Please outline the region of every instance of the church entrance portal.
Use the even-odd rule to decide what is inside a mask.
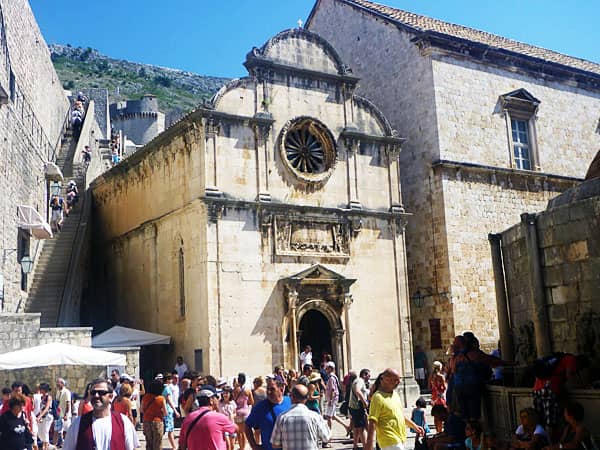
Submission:
[[[303,351],[306,345],[310,345],[312,349],[314,366],[318,368],[322,359],[323,353],[327,353],[332,354],[332,345],[331,326],[328,319],[319,311],[315,309],[311,309],[305,313],[300,321],[299,328],[300,333],[299,344],[299,352]]]

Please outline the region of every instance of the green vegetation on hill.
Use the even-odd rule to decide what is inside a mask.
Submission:
[[[160,110],[169,116],[174,117],[191,110],[211,97],[228,79],[219,77],[203,76],[189,72],[115,59],[99,54],[96,50],[89,48],[84,49],[52,44],[50,48],[53,63],[64,88],[75,91],[87,88],[108,88],[110,103],[128,99],[138,99],[145,94],[157,95]]]

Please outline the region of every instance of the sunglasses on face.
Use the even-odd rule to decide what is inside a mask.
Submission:
[[[105,390],[91,390],[90,393],[92,397],[99,396],[101,397],[106,395],[109,394],[109,391]]]

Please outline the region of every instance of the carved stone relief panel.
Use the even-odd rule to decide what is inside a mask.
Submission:
[[[333,220],[318,218],[309,218],[305,216],[298,218],[283,216],[275,216],[275,254],[285,256],[315,256],[348,258],[350,254],[349,244],[350,236],[349,224]]]

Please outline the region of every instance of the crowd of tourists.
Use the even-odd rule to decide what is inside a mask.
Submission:
[[[0,411],[0,450],[48,449],[51,443],[66,450],[132,450],[140,446],[136,429],[143,431],[147,450],[161,450],[165,435],[172,450],[252,450],[281,448],[285,450],[313,450],[331,447],[332,422],[337,421],[343,426],[355,449],[403,450],[409,433],[415,433],[415,448],[425,450],[497,450],[510,449],[547,450],[593,450],[595,445],[592,436],[583,424],[585,411],[579,402],[559,402],[560,387],[573,369],[573,356],[563,354],[541,361],[547,371],[538,368],[532,406],[522,409],[511,440],[504,441],[482,423],[481,404],[484,383],[491,377],[492,369],[511,364],[480,350],[477,338],[471,332],[455,337],[447,367],[436,361],[428,381],[435,430],[430,430],[427,420],[427,402],[421,397],[408,417],[404,413],[404,404],[397,391],[402,378],[397,370],[389,367],[374,378],[368,368],[348,373],[340,380],[337,375],[335,362],[325,353],[319,366],[313,366],[311,347],[307,346],[300,356],[300,371],[276,366],[271,375],[255,377],[251,383],[243,372],[232,380],[201,375],[189,369],[181,356],[170,373],[157,373],[149,384],[113,369],[108,380],[98,379],[90,382],[80,398],[67,389],[65,379],[57,378],[54,392],[47,383],[41,383],[32,393],[26,385],[17,382],[2,391],[2,405]],[[181,426],[178,440],[174,435],[176,423]]]
[[[489,426],[482,421],[481,407],[485,383],[502,380],[502,368],[515,364],[501,359],[497,350],[488,355],[480,349],[478,340],[472,332],[466,332],[462,335],[456,336],[449,352],[450,358],[446,367],[439,361],[434,361],[428,381],[428,387],[431,393],[431,414],[434,419],[435,434],[418,441],[415,447],[425,450],[466,449],[471,450],[496,449],[519,449],[538,450],[583,449],[591,450],[596,448],[593,437],[583,424],[584,409],[581,404],[567,399],[565,395],[565,385],[577,372],[576,358],[571,354],[556,353],[536,361],[532,369],[535,378],[531,406],[522,409],[519,414],[520,423],[516,425],[511,441],[501,440]],[[425,421],[426,402],[421,397],[416,403],[411,416],[414,422],[423,426],[425,434],[430,432]],[[424,352],[417,347],[415,353],[415,366],[424,367]]]

